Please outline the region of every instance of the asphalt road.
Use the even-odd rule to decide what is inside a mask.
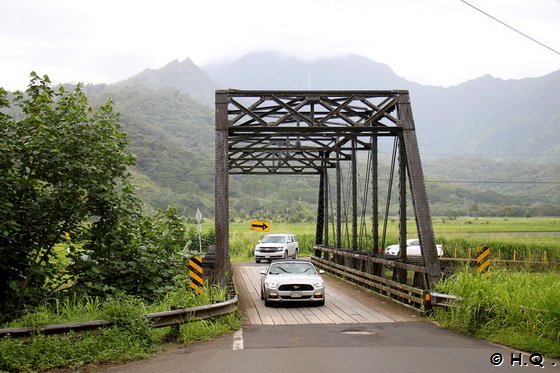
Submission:
[[[340,280],[330,279],[330,286],[339,288],[341,292],[360,302],[360,307],[366,307],[373,311],[399,315],[399,322],[279,325],[261,325],[248,323],[238,332],[211,341],[196,343],[186,346],[174,346],[156,357],[119,366],[99,370],[116,373],[132,373],[155,372],[236,373],[269,372],[280,373],[319,372],[324,373],[337,372],[497,372],[541,369],[560,372],[560,361],[520,352],[448,331],[431,322],[411,314],[412,310],[381,298]]]
[[[153,358],[103,370],[112,373],[171,372],[237,372],[241,373],[258,372],[292,373],[301,372],[486,372],[518,371],[543,367],[549,371],[560,371],[560,362],[530,355],[450,332],[426,320],[417,322],[395,323],[267,326],[263,325],[245,327],[242,331],[210,341],[174,348]],[[501,355],[502,365],[495,366]]]

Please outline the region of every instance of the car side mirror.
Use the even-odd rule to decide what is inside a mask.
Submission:
[[[267,273],[267,271],[265,270],[261,270],[259,273],[262,275],[266,275]]]

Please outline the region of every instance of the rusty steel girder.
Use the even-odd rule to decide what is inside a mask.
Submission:
[[[372,192],[378,194],[377,175],[377,138],[382,137],[398,138],[400,167],[399,212],[401,227],[406,221],[406,175],[408,179],[424,261],[430,281],[434,284],[439,278],[440,272],[430,214],[408,91],[402,90],[378,91],[307,91],[233,90],[216,90],[216,197],[215,201],[216,255],[217,266],[221,269],[226,268],[229,227],[228,174],[319,174],[321,180],[318,200],[316,242],[320,245],[329,243],[326,212],[328,201],[328,169],[338,169],[341,162],[352,162],[352,249],[357,250],[356,163],[356,153],[361,150],[374,153],[371,163],[373,171]],[[372,197],[372,223],[373,250],[377,250],[379,238],[377,194]],[[340,245],[340,214],[337,201],[337,227],[336,244]],[[337,199],[340,199],[340,187],[337,187]],[[405,229],[400,236],[407,236]]]

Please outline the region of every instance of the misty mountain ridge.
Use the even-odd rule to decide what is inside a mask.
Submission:
[[[542,77],[516,80],[504,80],[487,75],[448,88],[422,85],[400,77],[388,66],[358,55],[324,58],[308,61],[269,51],[248,53],[237,60],[198,67],[188,58],[181,62],[175,60],[156,70],[148,69],[126,80],[115,84],[141,84],[153,88],[171,87],[187,94],[206,105],[213,106],[215,88],[270,90],[409,90],[420,149],[428,154],[473,155],[493,157],[507,157],[513,153],[526,155],[531,162],[543,159],[539,154],[560,154],[560,148],[560,108],[560,70]]]
[[[411,93],[412,104],[426,180],[436,182],[427,184],[433,214],[438,215],[467,215],[467,206],[478,203],[480,213],[492,214],[504,205],[518,206],[515,214],[560,213],[560,199],[555,184],[448,184],[444,180],[509,180],[528,181],[535,180],[556,181],[560,164],[558,155],[560,115],[560,71],[544,77],[518,80],[503,80],[485,76],[448,88],[421,85],[399,77],[386,65],[355,55],[323,59],[307,62],[273,53],[253,53],[230,63],[199,68],[189,59],[171,62],[160,69],[147,69],[126,80],[108,85],[88,86],[88,96],[99,102],[105,97],[112,96],[117,110],[122,114],[123,128],[129,136],[131,149],[137,156],[137,167],[134,172],[136,183],[144,201],[153,207],[164,208],[169,204],[176,205],[190,217],[199,206],[207,212],[213,208],[214,121],[213,116],[214,89],[219,88],[255,89],[380,90],[408,89]],[[305,215],[302,219],[312,219],[316,201],[316,180],[312,178],[258,178],[241,176],[229,178],[232,215],[236,219],[252,216],[258,211],[290,219],[301,211]],[[502,160],[490,160],[494,154],[503,154]],[[276,211],[279,205],[290,208]]]
[[[115,83],[114,86],[131,85],[143,85],[152,89],[167,88],[174,88],[189,95],[207,105],[213,106],[215,94],[214,93],[217,88],[214,82],[203,70],[193,63],[189,57],[181,62],[174,60],[159,69],[147,69],[125,80]]]
[[[232,62],[202,67],[220,88],[298,90],[312,89],[323,90],[384,90],[407,89],[410,94],[420,148],[427,153],[484,155],[489,156],[497,155],[545,153],[559,154],[560,148],[560,110],[560,70],[539,78],[529,78],[517,80],[504,80],[486,75],[448,88],[422,85],[400,77],[388,66],[357,55],[341,57],[323,58],[310,62],[272,52],[254,52]]]
[[[384,90],[407,89],[418,84],[406,80],[396,75],[392,69],[387,65],[375,62],[365,57],[353,54],[340,57],[321,58],[311,61],[306,61],[292,57],[282,55],[275,51],[249,53],[237,60],[226,63],[206,65],[202,67],[221,88],[283,90],[344,90],[348,89],[363,90]]]

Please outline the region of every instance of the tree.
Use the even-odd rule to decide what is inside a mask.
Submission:
[[[9,106],[6,90],[0,89],[0,217],[0,302],[3,313],[17,308],[25,302],[34,303],[46,296],[52,290],[44,285],[51,282],[55,272],[57,255],[55,245],[87,227],[87,223],[113,221],[116,215],[133,209],[136,204],[129,181],[128,167],[134,164],[134,157],[127,149],[126,135],[121,131],[118,123],[119,115],[113,111],[112,102],[108,101],[96,110],[91,108],[79,85],[72,91],[66,91],[62,86],[54,90],[47,76],[41,77],[32,72],[30,83],[25,93],[15,91],[13,103],[19,114],[7,114]],[[112,230],[108,223],[104,228]]]
[[[473,214],[472,215],[474,218],[479,210],[479,206],[475,203],[473,203],[473,204],[469,206],[469,215]]]

